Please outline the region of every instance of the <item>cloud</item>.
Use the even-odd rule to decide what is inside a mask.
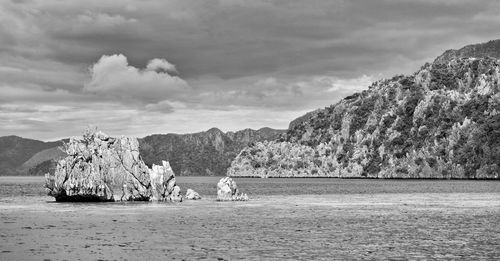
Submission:
[[[187,108],[185,104],[181,102],[173,101],[162,101],[155,104],[149,104],[144,107],[146,111],[153,112],[159,112],[164,114],[167,113],[171,113],[175,111],[175,110],[179,110],[185,109]]]
[[[215,126],[228,130],[249,127],[286,127],[289,121],[305,112],[332,104],[347,95],[367,87],[371,81],[397,74],[415,72],[425,61],[431,61],[444,50],[498,38],[500,2],[492,0],[471,1],[459,0],[436,1],[384,0],[363,1],[319,0],[312,2],[281,0],[222,0],[213,2],[176,0],[168,1],[101,0],[75,1],[32,0],[28,1],[3,1],[0,10],[0,135],[15,134],[38,138],[64,137],[76,134],[89,123],[100,126],[114,134],[143,136],[152,132],[192,132]]]
[[[145,104],[156,103],[180,95],[189,90],[190,86],[182,79],[176,76],[171,76],[168,72],[175,70],[175,66],[163,59],[154,59],[150,61],[145,69],[140,69],[129,65],[126,57],[121,54],[116,55],[104,55],[90,68],[91,80],[85,84],[84,91],[99,95],[104,95],[111,98],[115,98],[133,102]]]
[[[43,105],[35,107],[29,104],[15,104],[8,103],[0,105],[0,112],[11,113],[11,112],[28,113],[42,112],[44,113],[59,112],[57,113],[67,112],[71,110],[71,108],[69,107],[57,105]]]
[[[164,72],[169,73],[178,73],[178,72],[175,66],[164,59],[160,59],[157,58],[150,60],[146,67],[146,70],[153,71],[154,71],[158,73]]]
[[[422,61],[431,60],[443,50],[469,43],[485,41],[499,36],[495,29],[499,24],[498,19],[476,19],[482,17],[492,17],[500,11],[500,6],[496,1],[484,0],[478,4],[468,1],[393,1],[381,0],[365,2],[359,1],[316,1],[312,4],[295,1],[264,0],[246,1],[219,1],[208,4],[202,1],[144,1],[140,6],[132,0],[114,1],[87,1],[84,8],[77,2],[59,2],[47,0],[35,0],[17,4],[6,3],[1,14],[0,41],[9,41],[0,47],[36,57],[45,57],[69,64],[89,64],[105,53],[126,53],[131,64],[146,64],[151,57],[161,57],[168,55],[169,61],[179,66],[185,79],[211,75],[225,79],[270,73],[307,74],[333,74],[338,77],[356,77],[363,74],[374,74],[384,70],[384,78],[396,73],[410,73],[418,67]]]
[[[343,90],[356,91],[360,91],[367,88],[369,86],[378,78],[374,76],[362,75],[361,77],[350,79],[342,79],[335,77],[321,77],[316,80],[328,86],[332,86],[326,91],[331,92],[335,92]]]
[[[98,13],[90,12],[88,9],[85,13],[81,14],[76,17],[77,23],[79,26],[86,27],[113,27],[124,24],[129,23],[133,23],[137,21],[134,19],[127,19],[120,15],[112,15],[105,13]]]
[[[340,78],[329,75],[313,75],[309,76],[268,77],[264,78],[258,77],[250,77],[239,79],[228,79],[226,80],[214,78],[210,79],[200,79],[196,81],[190,81],[190,83],[197,92],[196,96],[192,96],[192,107],[202,109],[213,109],[229,111],[234,111],[240,109],[267,109],[272,112],[281,111],[306,111],[330,105],[344,97],[360,90],[367,89],[370,84],[377,79],[377,76],[371,76],[365,75],[355,78]]]

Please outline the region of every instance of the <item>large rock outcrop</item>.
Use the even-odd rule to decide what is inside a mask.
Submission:
[[[46,174],[46,186],[49,195],[55,197],[57,201],[141,201],[156,200],[163,201],[167,200],[174,201],[181,201],[180,190],[175,182],[175,176],[168,163],[164,161],[162,166],[153,165],[152,169],[148,168],[139,155],[139,144],[137,139],[125,137],[117,138],[110,137],[100,131],[88,129],[84,133],[82,138],[71,138],[68,143],[64,144],[64,150],[68,156],[58,162],[55,172]]]
[[[432,63],[427,63],[413,75],[405,76],[401,75],[375,82],[365,90],[347,97],[336,104],[317,111],[291,124],[285,139],[268,142],[258,142],[242,150],[232,163],[227,172],[228,176],[285,177],[424,178],[451,179],[500,179],[500,59],[500,39],[483,44],[468,46],[456,51],[448,51]]]
[[[247,194],[240,193],[237,187],[236,183],[232,178],[228,177],[221,178],[217,185],[217,201],[246,201],[249,199],[247,195]]]

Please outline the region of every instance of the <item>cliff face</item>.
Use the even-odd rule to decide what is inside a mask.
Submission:
[[[168,159],[175,173],[179,175],[224,175],[231,162],[242,149],[251,143],[256,142],[276,139],[286,131],[282,130],[276,130],[268,128],[264,128],[257,130],[247,129],[235,132],[230,132],[224,133],[218,129],[214,128],[204,132],[189,134],[181,134],[151,135],[139,140],[140,146],[140,151],[146,164],[150,165],[164,159]]]
[[[454,56],[445,53],[433,63],[424,65],[418,72],[409,76],[399,76],[373,83],[368,90],[347,97],[336,104],[316,112],[305,120],[291,125],[283,142],[276,141],[256,144],[243,150],[233,162],[227,174],[231,176],[258,176],[265,177],[314,176],[393,178],[478,178],[498,179],[500,171],[500,96],[499,92],[500,70],[500,61],[493,58],[459,58],[463,55],[472,54],[482,57],[491,53],[493,48],[498,56],[500,52],[499,41],[486,43],[497,47],[472,46],[455,52]],[[486,50],[483,56],[480,50]]]

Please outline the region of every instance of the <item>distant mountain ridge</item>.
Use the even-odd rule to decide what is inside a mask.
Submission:
[[[349,96],[335,104],[313,112],[294,120],[283,139],[269,142],[256,143],[246,148],[235,158],[227,174],[233,176],[278,177],[331,177],[384,178],[443,178],[500,179],[500,61],[500,39],[485,43],[467,46],[458,50],[448,50],[431,63],[426,64],[414,74],[407,76],[401,75],[375,82],[366,90]]]
[[[176,175],[224,175],[231,162],[234,158],[243,148],[251,143],[277,139],[280,135],[285,133],[287,130],[277,130],[269,128],[262,128],[258,130],[246,129],[239,131],[225,133],[215,127],[204,132],[189,134],[178,134],[150,135],[139,140],[141,153],[145,163],[149,165],[153,163],[159,162],[163,159],[168,159]]]
[[[242,148],[253,142],[275,139],[287,131],[268,128],[262,128],[258,130],[247,129],[239,131],[224,133],[215,127],[207,131],[189,134],[160,134],[152,135],[139,139],[141,154],[146,164],[159,163],[163,160],[168,160],[177,175],[223,175],[232,160]],[[0,175],[43,175],[55,168],[55,160],[64,157],[65,153],[57,147],[62,146],[64,140],[52,142],[46,142],[13,136],[0,137]]]
[[[26,175],[28,166],[22,167],[24,163],[28,161],[37,153],[41,151],[62,145],[62,141],[50,142],[45,142],[32,139],[28,139],[15,136],[4,136],[0,138],[0,175]]]

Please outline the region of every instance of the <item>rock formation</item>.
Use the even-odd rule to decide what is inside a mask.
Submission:
[[[137,139],[124,137],[118,138],[113,138],[99,131],[88,129],[84,133],[82,138],[71,138],[68,143],[64,144],[64,150],[68,156],[58,162],[55,172],[46,174],[46,186],[49,195],[55,197],[57,201],[114,201],[118,200],[129,201],[167,200],[174,201],[181,201],[180,190],[175,181],[175,176],[168,163],[164,161],[162,166],[154,165],[152,169],[148,168],[139,155],[139,145]]]
[[[182,199],[181,191],[180,187],[177,185],[175,185],[172,191],[167,198],[164,199],[170,201],[175,202],[182,202],[183,197]]]
[[[247,195],[239,192],[235,181],[229,177],[224,177],[218,182],[217,187],[217,201],[246,201],[249,199]]]
[[[415,74],[407,76],[401,75],[375,82],[364,91],[349,96],[335,104],[309,114],[294,121],[283,139],[270,142],[258,142],[242,150],[232,163],[227,172],[228,176],[287,177],[422,178],[455,179],[500,179],[500,59],[500,39],[483,44],[468,46],[456,51],[447,51],[434,62],[425,64]]]
[[[150,177],[152,193],[152,200],[154,201],[158,200],[181,201],[180,190],[176,184],[175,175],[170,166],[169,162],[165,161],[162,161],[162,166],[156,165],[154,163],[150,171]]]
[[[185,199],[190,200],[197,200],[201,199],[201,196],[195,191],[191,189],[187,189],[185,196]]]

